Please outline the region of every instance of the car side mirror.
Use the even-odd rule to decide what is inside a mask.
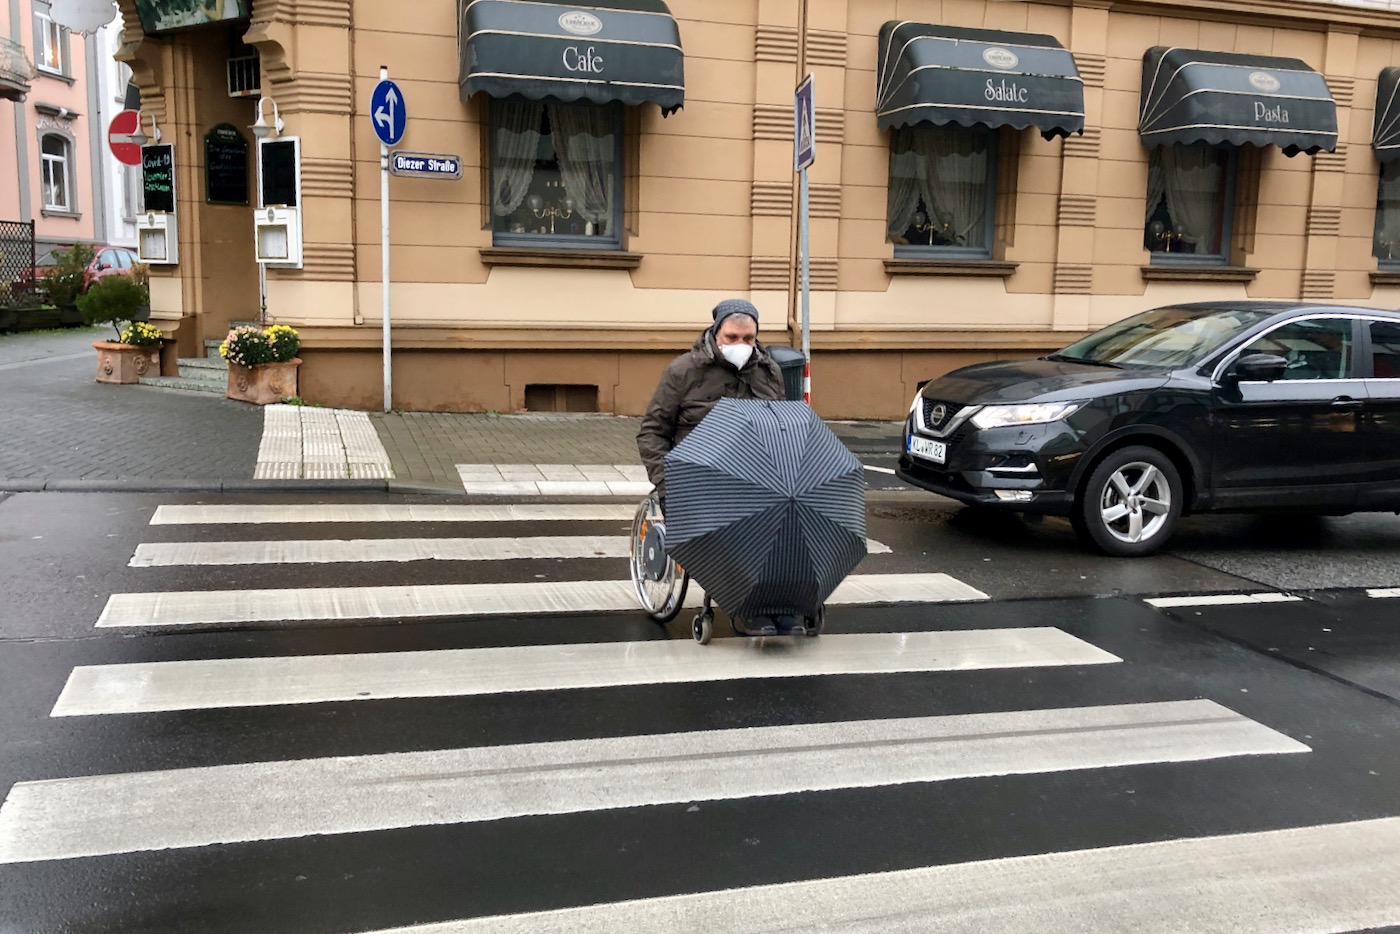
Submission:
[[[1274,354],[1256,353],[1241,357],[1233,368],[1233,377],[1237,380],[1260,381],[1272,381],[1282,378],[1288,366],[1287,359]]]

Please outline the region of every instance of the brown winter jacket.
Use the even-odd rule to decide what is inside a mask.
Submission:
[[[697,339],[689,352],[678,357],[668,365],[643,418],[637,437],[639,451],[651,482],[664,494],[664,458],[711,410],[722,397],[779,400],[786,398],[780,369],[760,343],[741,370],[736,370],[718,351],[712,330],[707,329]]]

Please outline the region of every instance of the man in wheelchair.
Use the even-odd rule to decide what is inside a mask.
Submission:
[[[664,507],[664,458],[711,411],[720,398],[779,400],[786,398],[781,370],[758,339],[758,309],[744,299],[726,299],[713,308],[713,324],[698,336],[690,351],[674,359],[665,370],[643,418],[637,438],[641,459]]]

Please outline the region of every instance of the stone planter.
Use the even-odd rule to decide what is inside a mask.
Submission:
[[[251,367],[230,362],[226,397],[259,405],[275,404],[298,394],[298,368],[301,362],[299,357],[286,362],[263,364]]]
[[[91,345],[98,351],[96,381],[103,383],[136,384],[142,376],[160,376],[159,346],[139,346],[98,340]]]

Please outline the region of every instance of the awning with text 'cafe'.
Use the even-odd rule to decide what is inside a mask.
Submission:
[[[496,97],[519,95],[532,100],[619,102],[629,105],[657,103],[666,115],[680,108],[684,101],[684,61],[678,27],[663,0],[591,0],[586,5],[576,6],[532,0],[459,0],[460,89],[463,101],[478,91]]]
[[[1380,72],[1375,110],[1373,146],[1377,159],[1383,163],[1400,159],[1400,67],[1387,67]]]
[[[1278,146],[1290,157],[1300,152],[1334,151],[1339,138],[1335,102],[1323,77],[1300,60],[1178,48],[1154,47],[1145,54],[1139,130],[1145,146],[1195,143]]]
[[[1046,139],[1084,132],[1084,87],[1072,55],[1052,36],[954,27],[904,21],[889,21],[881,28],[879,38],[876,111],[881,130],[916,124],[1038,128]]]

